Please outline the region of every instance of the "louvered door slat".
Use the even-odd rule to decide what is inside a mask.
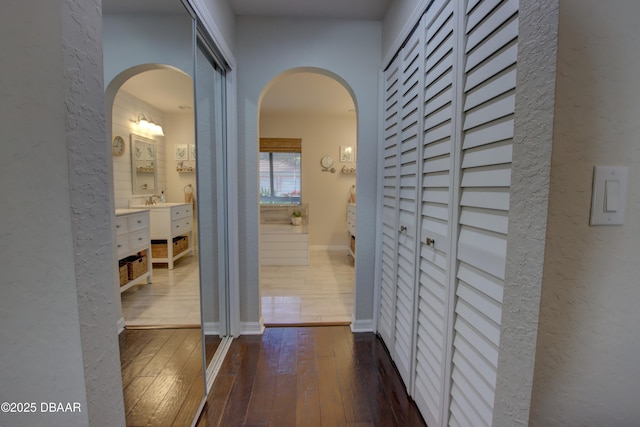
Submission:
[[[501,49],[510,44],[518,35],[518,28],[517,21],[512,21],[506,26],[490,36],[487,42],[480,45],[468,54],[466,64],[466,71],[470,71],[490,56],[496,54]]]
[[[496,5],[500,4],[501,0],[483,0],[485,5],[480,13],[470,13],[471,11],[480,0],[475,0],[473,1],[469,1],[469,6],[467,9],[467,30],[470,31],[487,15],[485,14],[494,9]]]
[[[464,144],[463,148],[471,148],[483,145],[497,141],[510,140],[513,136],[513,127],[514,123],[512,118],[508,117],[505,119],[493,122],[483,126],[468,130],[465,135]]]
[[[517,46],[512,45],[495,55],[492,59],[491,59],[483,63],[479,66],[468,72],[465,84],[465,90],[468,91],[474,88],[481,83],[489,79],[493,76],[508,68],[513,65],[513,61],[517,54]]]
[[[484,85],[479,85],[476,90],[471,90],[467,91],[465,106],[466,109],[470,109],[485,103],[491,99],[503,94],[504,92],[508,92],[515,87],[516,81],[516,69],[510,69],[509,71],[498,77],[491,79],[490,82]]]
[[[512,146],[515,99],[518,22],[517,18],[518,0],[488,1],[475,2],[467,11],[465,76],[460,183],[460,212],[458,220],[456,294],[451,383],[450,425],[492,426],[502,310],[502,293],[506,262],[509,198],[511,179]]]
[[[511,141],[505,141],[492,144],[492,147],[480,147],[477,149],[470,149],[465,152],[464,162],[462,166],[464,168],[468,168],[477,167],[493,163],[496,164],[510,163],[512,159],[512,146]]]
[[[475,47],[482,41],[502,26],[511,24],[510,19],[513,15],[517,13],[518,7],[518,0],[508,0],[500,2],[499,6],[494,8],[493,1],[483,2],[481,6],[475,9],[468,16],[468,22],[466,31],[468,35],[466,53]],[[481,22],[481,25],[474,25],[475,22]]]

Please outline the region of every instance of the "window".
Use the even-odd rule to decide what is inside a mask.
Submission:
[[[282,139],[260,138],[260,160],[259,164],[260,186],[260,204],[301,204],[301,139]]]

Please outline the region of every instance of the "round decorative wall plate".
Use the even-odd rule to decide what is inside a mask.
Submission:
[[[321,166],[326,169],[328,169],[332,167],[334,162],[332,158],[328,156],[325,156],[321,158]]]

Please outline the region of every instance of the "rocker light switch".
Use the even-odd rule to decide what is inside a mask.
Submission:
[[[626,202],[628,181],[628,167],[610,167],[596,166],[594,169],[594,175],[592,201],[590,225],[622,225],[624,222],[624,214]]]
[[[620,189],[619,181],[615,180],[605,180],[605,203],[604,212],[617,212],[619,209],[619,187]]]

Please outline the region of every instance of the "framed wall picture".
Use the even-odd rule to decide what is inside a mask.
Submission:
[[[148,142],[145,146],[145,150],[144,159],[152,161],[155,160],[155,148],[154,144]]]
[[[340,146],[339,161],[343,163],[352,163],[356,161],[355,154],[355,150],[353,146]]]
[[[175,147],[175,160],[178,161],[183,161],[188,160],[188,148],[187,144],[176,144]]]
[[[188,149],[189,147],[189,160],[196,160],[196,145],[194,144],[189,144]]]

